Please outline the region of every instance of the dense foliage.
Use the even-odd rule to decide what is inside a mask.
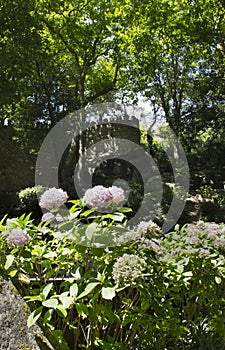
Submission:
[[[1,20],[2,44],[0,72],[1,80],[1,122],[13,124],[17,130],[21,130],[20,137],[29,139],[29,127],[39,124],[51,126],[70,112],[97,101],[108,101],[119,97],[124,100],[136,101],[136,92],[141,92],[155,116],[163,116],[181,139],[188,155],[192,173],[200,175],[207,184],[212,179],[217,187],[221,187],[224,180],[224,111],[224,2],[220,0],[199,0],[195,1],[165,0],[144,1],[140,3],[134,0],[116,1],[67,1],[19,1],[15,3],[1,0]],[[196,186],[197,180],[193,176],[193,185]],[[215,177],[215,167],[218,173]]]
[[[111,101],[136,103],[141,96],[155,119],[164,118],[179,138],[186,152],[191,172],[191,183],[198,205],[199,214],[203,219],[219,222],[224,221],[225,125],[224,93],[225,51],[225,0],[108,0],[16,0],[0,0],[1,53],[0,58],[0,128],[22,149],[35,156],[45,135],[60,120],[71,112],[98,102]],[[49,210],[36,225],[26,214],[16,218],[4,218],[0,224],[0,274],[10,277],[33,311],[28,320],[29,327],[38,322],[55,350],[82,349],[159,349],[224,350],[225,331],[224,326],[225,253],[224,224],[200,222],[179,227],[164,235],[154,222],[142,222],[135,228],[126,227],[130,210],[125,208],[115,211],[113,194],[106,191],[102,194],[100,204],[111,203],[111,213],[104,213],[86,207],[82,200],[72,200],[67,209],[59,209],[52,204],[52,196],[47,196],[44,208]],[[146,130],[141,130],[141,144],[154,158],[164,182],[162,206],[166,213],[174,194],[171,182],[171,167],[165,154],[157,141],[146,137]],[[32,187],[20,192],[21,208],[27,211],[36,211],[36,218],[40,219],[41,212],[36,196],[40,188]],[[132,193],[127,203],[135,210],[143,198],[143,182],[130,178]],[[68,198],[62,191],[57,198],[59,206]],[[85,147],[82,136],[74,141],[77,145]],[[39,143],[33,136],[36,128],[40,131]],[[2,168],[7,161],[2,147]],[[2,173],[7,180],[7,171],[3,167]],[[17,149],[12,142],[11,153]],[[72,155],[72,145],[67,154]]]
[[[73,201],[69,212],[55,207],[65,202],[66,194],[61,190],[52,189],[43,194],[41,201],[43,207],[47,207],[51,211],[44,214],[40,224],[36,227],[28,216],[1,221],[1,240],[0,251],[1,273],[10,277],[15,285],[29,305],[32,311],[28,319],[29,328],[37,322],[55,350],[82,349],[180,349],[224,349],[225,332],[224,317],[225,261],[224,257],[225,241],[224,236],[225,226],[212,223],[199,222],[185,226],[163,235],[160,228],[153,222],[140,222],[137,227],[127,228],[125,214],[129,209],[123,208],[108,214],[97,212],[93,209],[87,209],[84,203],[80,200]],[[114,188],[114,194],[119,194]]]

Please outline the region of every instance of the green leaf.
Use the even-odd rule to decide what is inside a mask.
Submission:
[[[32,255],[35,256],[41,257],[46,247],[44,245],[42,248],[38,246],[35,246],[35,247],[31,252]]]
[[[78,303],[77,302],[76,307],[78,314],[82,316],[82,318],[86,318],[88,315],[89,314],[88,309],[86,305],[82,303]]]
[[[215,278],[215,282],[218,284],[220,284],[222,280],[221,281],[221,277],[216,276]]]
[[[71,208],[70,213],[70,218],[69,216],[70,220],[74,220],[75,219],[80,215],[81,211],[82,210],[77,210],[77,208],[75,212],[73,212],[73,208]]]
[[[41,315],[43,308],[42,306],[32,312],[29,316],[27,320],[27,324],[28,328],[29,328],[34,325]]]
[[[72,297],[76,297],[78,293],[78,286],[75,282],[74,284],[70,286],[70,296]]]
[[[60,312],[63,316],[64,317],[66,318],[67,316],[67,312],[66,308],[62,305],[57,305],[56,310],[59,310]]]
[[[93,235],[96,230],[98,226],[98,224],[96,223],[90,223],[92,224],[88,225],[87,229],[85,230],[85,234],[88,240],[91,240]]]
[[[44,294],[45,299],[46,299],[49,293],[53,286],[53,283],[49,283],[51,284],[46,285],[42,292],[43,296]]]
[[[43,257],[47,259],[57,257],[57,253],[55,252],[50,252],[43,255]]]
[[[116,296],[115,287],[103,287],[102,290],[102,297],[107,300],[111,300]]]
[[[127,207],[122,207],[117,210],[121,213],[125,213],[132,212],[132,209]]]
[[[27,302],[31,301],[35,301],[33,300],[38,301],[42,301],[43,300],[41,296],[39,295],[35,296],[25,296],[24,298]]]
[[[15,277],[18,271],[17,270],[13,270],[9,272],[9,276],[13,278],[14,277]]]
[[[11,266],[12,265],[15,258],[15,256],[13,255],[7,255],[6,257],[6,261],[4,267],[7,271]]]
[[[54,311],[53,309],[48,309],[50,310],[47,310],[46,314],[45,312],[43,323],[45,324],[49,323],[52,317],[52,315]]]
[[[45,301],[42,302],[42,305],[48,308],[52,308],[54,309],[56,308],[58,304],[58,300],[54,298],[50,298],[52,299],[49,299]]]
[[[19,273],[18,276],[18,280],[23,283],[28,284],[30,283],[30,276],[23,273]]]
[[[70,296],[60,295],[60,297],[59,298],[62,303],[64,308],[66,309],[70,307],[73,302],[74,298]]]
[[[87,210],[80,215],[83,217],[87,217],[88,216],[96,210],[93,209],[89,209]]]
[[[91,282],[93,283],[89,283],[86,287],[84,291],[76,298],[79,299],[89,294],[100,282]]]
[[[118,222],[122,222],[124,218],[124,215],[121,213],[118,213],[114,214],[107,214],[103,216],[103,219],[111,219]]]
[[[192,277],[193,275],[192,271],[186,271],[188,272],[184,272],[183,275],[186,277]]]

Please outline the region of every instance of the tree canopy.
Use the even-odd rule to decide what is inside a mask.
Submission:
[[[95,0],[77,1],[65,0],[18,1],[0,0],[1,11],[0,18],[2,36],[0,61],[1,93],[0,97],[1,123],[10,123],[16,128],[26,129],[38,124],[52,126],[68,113],[92,103],[112,100],[126,96],[134,100],[137,92],[141,92],[155,115],[164,117],[172,128],[182,139],[187,151],[193,156],[208,147],[224,149],[224,76],[225,54],[225,4],[223,0],[151,0],[139,2],[135,0]],[[202,137],[207,132],[207,147]]]

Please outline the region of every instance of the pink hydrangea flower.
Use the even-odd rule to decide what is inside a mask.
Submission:
[[[21,228],[16,228],[12,230],[11,230],[7,238],[6,239],[7,243],[12,246],[17,247],[21,247],[25,245],[30,242],[30,237],[27,233],[26,230],[22,230]]]
[[[217,247],[221,248],[225,248],[225,239],[221,237],[221,238],[216,239],[214,243]]]
[[[199,252],[199,257],[202,258],[210,255],[210,251],[207,249],[200,249]]]
[[[83,198],[83,202],[85,202],[89,207],[98,209],[105,208],[112,206],[116,204],[117,204],[125,199],[124,191],[121,188],[114,186],[107,188],[101,185],[97,185],[91,189],[88,189],[85,193]]]
[[[150,248],[151,249],[156,253],[158,253],[160,249],[161,243],[161,241],[157,239],[152,238],[154,239],[149,240],[151,239],[146,239],[145,241],[146,247]]]
[[[125,200],[125,196],[124,191],[123,189],[116,186],[111,186],[113,187],[109,187],[109,190],[112,195],[112,200],[114,204],[118,204]]]
[[[66,192],[61,189],[57,189],[54,187],[53,187],[44,192],[41,197],[40,200],[39,205],[40,203],[40,207],[48,209],[58,208],[65,204],[68,198],[68,196]]]

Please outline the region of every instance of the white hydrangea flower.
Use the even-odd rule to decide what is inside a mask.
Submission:
[[[117,259],[113,267],[112,276],[116,284],[134,284],[136,280],[142,277],[143,275],[143,271],[147,268],[147,264],[144,258],[139,257],[138,255],[132,254],[126,254],[126,253]]]
[[[55,218],[57,222],[63,222],[64,220],[65,219],[61,216],[63,215],[60,215],[58,212]]]
[[[30,242],[30,237],[27,233],[26,230],[22,230],[21,228],[16,228],[10,231],[9,230],[9,234],[7,238],[6,239],[7,243],[12,246],[17,247],[21,247],[25,245]]]
[[[51,220],[55,218],[53,214],[49,212],[48,212],[44,214],[43,215],[41,220],[44,222],[50,221]]]
[[[160,236],[162,233],[162,232],[159,226],[152,221],[151,220],[147,222],[145,221],[141,221],[137,227],[136,230],[137,233],[141,234],[146,237],[148,238]]]
[[[44,192],[41,197],[40,200],[39,205],[40,203],[40,207],[48,209],[58,208],[65,204],[68,198],[68,196],[66,192],[61,189],[56,189],[58,188],[53,187]]]
[[[119,238],[119,242],[122,243],[134,241],[138,241],[141,240],[142,237],[140,233],[137,232],[132,230],[127,232]]]

